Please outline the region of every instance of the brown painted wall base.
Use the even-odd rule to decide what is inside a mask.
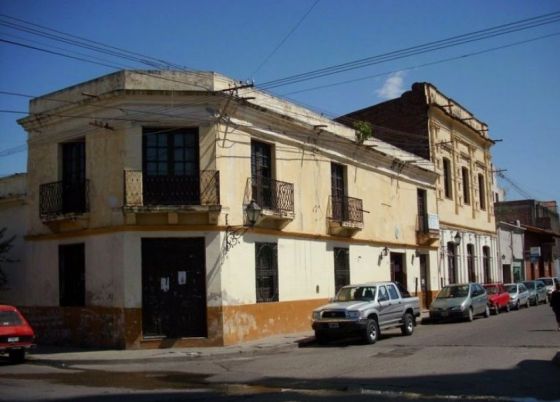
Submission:
[[[142,338],[142,310],[138,308],[132,309],[101,307],[48,307],[36,306],[20,308],[35,330],[38,344],[69,345],[85,347],[121,348],[154,348],[222,346],[236,344],[269,336],[311,330],[311,312],[315,308],[327,302],[326,298],[314,300],[292,301],[234,306],[212,307],[207,308],[208,338],[182,338],[178,339],[156,338]]]

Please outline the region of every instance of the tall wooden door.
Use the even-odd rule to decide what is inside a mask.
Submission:
[[[207,337],[206,304],[205,245],[204,238],[144,238],[142,242],[142,318],[143,336],[148,337],[153,336],[170,338],[193,337]]]
[[[62,212],[86,212],[86,189],[85,182],[86,178],[85,161],[85,142],[71,142],[62,144]]]

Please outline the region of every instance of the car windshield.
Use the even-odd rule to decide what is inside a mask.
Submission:
[[[523,282],[523,283],[528,289],[532,289],[534,286],[534,282],[529,281],[527,282]]]
[[[498,290],[499,289],[495,286],[490,286],[486,287],[485,285],[485,289],[486,289],[488,294],[495,294],[499,293]]]
[[[553,284],[553,280],[550,278],[540,278],[539,280],[543,282],[548,286],[554,285]]]
[[[0,326],[9,326],[20,325],[23,323],[22,322],[18,314],[14,311],[0,311]]]
[[[353,301],[357,300],[360,301],[373,300],[375,296],[376,286],[355,286],[353,287],[344,287],[340,289],[335,298],[334,301],[339,302]]]
[[[509,294],[510,293],[517,293],[517,285],[507,285],[506,288]]]
[[[438,299],[447,298],[453,298],[464,297],[468,296],[469,292],[469,286],[467,285],[460,285],[458,286],[452,286],[444,287],[440,292],[437,297]]]

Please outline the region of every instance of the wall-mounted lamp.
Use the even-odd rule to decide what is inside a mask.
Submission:
[[[252,201],[246,206],[245,211],[246,216],[248,225],[238,226],[240,227],[226,226],[226,243],[225,247],[227,252],[240,241],[238,240],[246,233],[249,228],[254,226],[259,218],[261,213],[262,209],[254,200],[250,200]]]
[[[381,256],[384,257],[388,256],[389,252],[389,250],[387,246],[383,248],[381,252]]]
[[[502,254],[501,258],[503,259],[501,260],[505,260],[506,258],[505,254]]]
[[[454,239],[454,243],[457,245],[459,245],[461,242],[461,236],[459,232],[456,232],[456,234],[453,239]]]

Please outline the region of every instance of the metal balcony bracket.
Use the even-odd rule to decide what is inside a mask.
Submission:
[[[238,244],[243,235],[248,231],[249,227],[247,226],[227,226],[226,231],[225,246],[226,252]]]

